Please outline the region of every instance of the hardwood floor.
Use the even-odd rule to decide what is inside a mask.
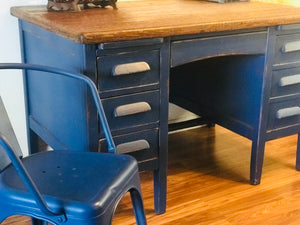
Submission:
[[[268,142],[266,145],[266,149],[262,181],[260,185],[254,186],[248,184],[251,142],[248,140],[221,127],[217,126],[213,128],[198,128],[169,135],[169,155],[167,213],[160,215],[155,215],[153,205],[153,192],[152,173],[148,172],[141,173],[142,187],[147,218],[149,225],[194,225],[198,224],[205,225],[293,225],[300,224],[300,173],[294,169],[297,138],[295,135]],[[113,225],[120,224],[124,225],[135,224],[129,196],[127,195],[119,204],[116,215],[113,221]],[[13,217],[8,219],[2,224],[30,225],[27,217]]]

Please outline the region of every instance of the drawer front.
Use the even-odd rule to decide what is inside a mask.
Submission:
[[[148,159],[157,158],[158,156],[158,147],[159,149],[158,139],[159,131],[157,127],[156,129],[146,130],[138,132],[133,133],[129,133],[125,135],[114,136],[113,138],[116,146],[116,150],[119,151],[118,154],[128,154],[134,157],[139,161],[150,160]],[[105,140],[100,138],[99,143],[99,151],[102,152],[106,152],[107,150],[107,145]]]
[[[300,93],[300,68],[293,68],[289,69],[279,70],[273,71],[272,80],[271,97],[277,97],[286,95],[290,95]]]
[[[257,32],[253,33],[249,33],[223,36],[204,38],[185,40],[178,41],[174,41],[171,45],[171,67],[173,67],[205,58],[213,57],[236,54],[234,55],[245,54],[264,54],[266,49],[267,33],[265,32]]]
[[[283,101],[281,102],[271,103],[270,106],[268,123],[267,130],[277,129],[296,125],[300,123],[300,99],[292,99],[290,100]]]
[[[281,35],[276,37],[275,53],[274,60],[274,64],[278,64],[294,62],[300,62],[300,33],[296,33],[298,34]]]
[[[150,51],[140,51],[121,53],[113,55],[100,56],[97,60],[98,66],[98,75],[99,81],[98,85],[100,94],[114,91],[127,90],[131,90],[134,88],[139,88],[149,86],[153,86],[158,87],[160,75],[160,50],[152,50]]]
[[[151,91],[134,94],[115,97],[104,99],[102,101],[109,125],[112,131],[117,130],[125,129],[131,127],[138,126],[151,123],[158,123],[159,119],[160,99],[160,94],[159,89],[155,91]]]

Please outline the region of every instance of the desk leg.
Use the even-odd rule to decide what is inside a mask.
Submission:
[[[297,147],[296,160],[296,170],[300,171],[300,134],[299,132],[298,137]]]
[[[252,144],[251,160],[250,171],[250,184],[255,185],[256,185],[260,184],[262,172],[263,163],[264,155],[265,141],[262,141],[261,138],[257,138],[259,139],[253,141]]]
[[[159,154],[158,161],[159,159],[158,165],[158,169],[157,169],[153,171],[154,185],[154,205],[156,214],[161,214],[165,213],[166,209],[167,187],[167,167],[168,159],[167,161],[168,151],[168,125],[167,120],[165,121],[161,121],[160,138]]]
[[[160,168],[160,169],[154,171],[154,202],[155,210],[156,214],[161,214],[165,213],[166,209],[166,179],[166,172],[164,168]]]

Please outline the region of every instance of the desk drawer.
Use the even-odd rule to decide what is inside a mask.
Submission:
[[[140,89],[147,86],[152,86],[158,88],[160,75],[160,50],[152,50],[150,51],[139,51],[120,53],[113,55],[99,56],[97,60],[98,72],[98,78],[99,82],[98,85],[100,94],[114,92],[114,95],[118,95],[115,92],[127,90],[132,90],[135,88]]]
[[[290,95],[300,93],[300,68],[298,67],[299,68],[295,68],[280,70],[273,71],[272,80],[271,97],[275,97],[279,96]]]
[[[112,131],[116,130],[125,129],[131,127],[144,125],[152,123],[158,123],[159,120],[160,98],[159,99],[160,94],[159,89],[155,91],[151,91],[128,95],[103,99],[102,101],[109,125]]]
[[[278,64],[294,62],[300,62],[300,32],[295,34],[281,35],[277,36],[276,41],[275,49],[274,64]]]
[[[272,103],[270,105],[270,109],[268,118],[268,123],[267,130],[269,130],[281,128],[295,125],[300,123],[300,100],[299,98],[297,99],[292,99],[280,102]]]
[[[263,31],[262,32],[258,32],[239,34],[222,36],[205,38],[192,39],[188,40],[174,41],[171,45],[171,67],[173,67],[205,58],[221,56],[228,55],[251,54],[261,54],[265,53],[267,37],[267,33]]]
[[[119,154],[129,154],[136,158],[139,162],[140,161],[148,160],[152,158],[158,157],[158,147],[159,149],[158,140],[158,136],[159,132],[158,128],[154,129],[146,130],[142,131],[133,133],[129,133],[124,135],[114,136],[113,138],[116,146],[116,150],[117,150]],[[104,139],[100,139],[99,142],[99,151],[102,152],[106,152],[107,146],[106,142]]]

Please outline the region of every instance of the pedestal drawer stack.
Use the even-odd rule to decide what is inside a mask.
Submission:
[[[103,104],[116,146],[117,153],[123,153],[130,154],[138,160],[140,169],[157,169],[157,164],[159,144],[160,97],[159,83],[160,79],[160,48],[164,40],[159,38],[146,41],[148,40],[134,41],[131,46],[129,42],[125,43],[115,43],[99,44],[97,52],[97,76],[99,93],[103,101]],[[103,151],[106,142],[101,138],[99,142],[99,150]]]
[[[287,25],[279,26],[274,29],[275,39],[272,66],[272,80],[271,85],[269,114],[267,126],[267,133],[277,136],[281,136],[284,132],[284,136],[294,133],[299,128],[300,122],[300,27],[299,23],[294,25]]]

